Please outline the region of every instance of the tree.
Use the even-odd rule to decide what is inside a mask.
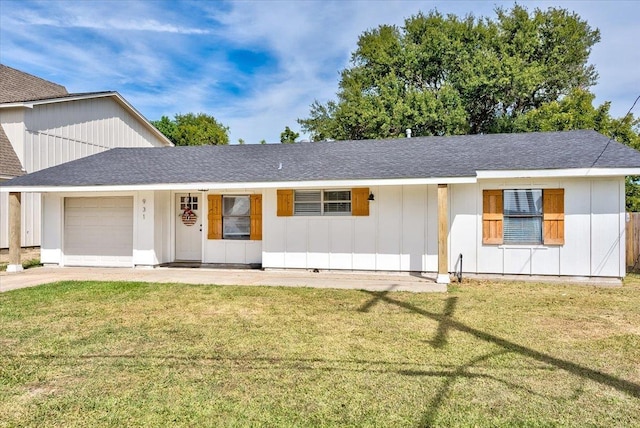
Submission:
[[[342,71],[336,99],[323,104],[316,101],[311,105],[309,118],[297,119],[304,131],[310,133],[313,140],[384,138],[402,136],[406,128],[411,128],[414,136],[497,132],[524,114],[560,98],[576,88],[588,88],[596,82],[597,74],[587,60],[592,46],[599,41],[599,34],[577,15],[562,9],[535,10],[530,14],[525,7],[517,5],[510,10],[496,9],[496,19],[477,19],[471,15],[461,19],[453,15],[444,16],[435,11],[406,18],[403,28],[383,25],[362,34],[352,55],[350,67]]]
[[[263,139],[258,143],[263,144],[267,144],[265,139]]]
[[[245,140],[241,138],[238,139],[238,143],[239,145],[243,145],[245,144]]]
[[[511,132],[557,131],[579,129],[593,129],[610,138],[640,151],[640,119],[636,118],[630,113],[619,119],[614,118],[609,114],[610,102],[606,102],[597,107],[592,106],[596,95],[582,89],[574,89],[570,94],[560,100],[547,103],[516,118],[513,122],[506,124],[502,131]],[[640,177],[626,177],[626,207],[628,211],[640,212]]]
[[[166,116],[162,116],[160,120],[156,121],[152,121],[152,124],[177,146],[202,145],[221,145],[229,143],[228,133],[229,129],[220,123],[212,116],[202,113],[195,114],[191,113],[185,114],[175,114],[173,121]]]
[[[282,143],[289,144],[297,142],[295,140],[299,137],[299,133],[293,131],[287,126],[286,126],[284,131],[280,134],[280,142]]]

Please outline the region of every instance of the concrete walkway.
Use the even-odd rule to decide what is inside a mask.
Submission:
[[[374,291],[447,292],[447,285],[434,283],[435,277],[413,275],[406,273],[349,273],[327,272],[315,273],[307,271],[281,271],[241,269],[172,268],[160,267],[151,269],[115,268],[36,267],[17,273],[0,272],[0,292],[60,281],[79,280],[120,281],[203,284],[258,286],[277,286],[345,289],[356,289]]]

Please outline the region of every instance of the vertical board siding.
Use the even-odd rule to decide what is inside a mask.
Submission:
[[[628,270],[633,272],[640,273],[640,212],[636,212],[634,213],[628,213],[628,219],[626,223],[626,265]]]
[[[3,126],[23,166],[27,172],[33,172],[117,147],[148,147],[161,146],[165,144],[111,97],[98,98],[38,105],[26,110],[19,109],[1,112]],[[23,246],[41,246],[40,234],[41,216],[39,208],[40,198],[39,194],[23,200]],[[8,227],[1,221],[0,248],[8,248]],[[0,204],[5,204],[4,198],[0,198]]]
[[[435,186],[420,185],[416,186],[387,186],[367,189],[375,195],[375,201],[368,201],[368,191],[365,202],[369,205],[369,216],[282,216],[283,206],[283,192],[274,189],[265,191],[263,216],[264,226],[262,265],[267,268],[339,269],[354,270],[409,271],[427,271],[430,260],[426,247],[437,248],[437,233],[428,232],[432,220],[436,226],[435,217],[431,218],[428,212],[430,206],[437,207]],[[429,238],[436,241],[429,244]],[[434,191],[428,191],[432,186]]]

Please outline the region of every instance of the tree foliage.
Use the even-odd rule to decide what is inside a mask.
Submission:
[[[495,19],[442,15],[436,11],[407,18],[402,28],[384,25],[362,34],[352,55],[350,67],[342,71],[336,100],[323,104],[316,101],[311,105],[309,118],[297,120],[313,140],[382,138],[402,136],[406,128],[411,128],[414,136],[499,132],[520,116],[549,102],[555,101],[575,88],[586,88],[596,83],[597,75],[588,58],[592,46],[599,41],[599,34],[577,15],[562,9],[535,10],[531,13],[524,7],[517,5],[509,10],[497,8]]]
[[[436,11],[420,13],[405,20],[403,27],[383,25],[362,34],[352,55],[350,67],[342,71],[336,99],[323,104],[316,100],[311,104],[309,117],[297,120],[314,141],[330,139],[340,140],[400,137],[408,127],[415,136],[592,129],[640,151],[640,120],[629,114],[617,120],[610,115],[610,102],[593,107],[594,96],[588,89],[597,82],[596,69],[587,61],[592,48],[600,39],[599,31],[592,28],[576,14],[560,8],[536,9],[531,13],[524,7],[516,5],[510,10],[498,8],[494,19],[443,15]],[[640,211],[640,177],[631,177],[626,180],[627,210]]]
[[[283,143],[288,144],[295,143],[297,138],[301,135],[300,134],[292,130],[287,126],[286,126],[284,131],[280,134],[280,142]]]
[[[152,121],[153,125],[177,146],[206,145],[223,145],[229,143],[228,128],[220,123],[212,116],[202,113],[188,113],[186,114],[175,114],[173,121],[166,116],[157,121]]]

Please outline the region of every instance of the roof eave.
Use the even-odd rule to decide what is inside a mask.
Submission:
[[[342,188],[403,185],[466,184],[477,182],[476,177],[439,177],[437,178],[410,178],[376,179],[326,180],[302,181],[245,182],[211,182],[177,183],[140,184],[124,185],[62,186],[0,186],[0,193],[25,192],[51,193],[56,192],[98,192],[170,190],[174,191],[193,190],[231,190],[254,189],[270,189],[287,188],[291,189],[314,188]]]
[[[477,171],[477,179],[483,179],[523,178],[554,178],[589,177],[615,177],[636,175],[640,175],[640,167],[629,167],[627,168],[586,168],[564,169],[517,170],[495,170]]]

